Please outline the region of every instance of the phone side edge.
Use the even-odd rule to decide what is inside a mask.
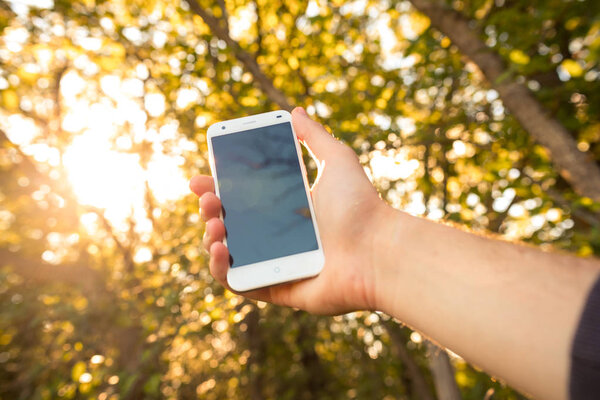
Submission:
[[[299,140],[294,128],[293,123],[291,119],[291,115],[288,111],[287,113],[290,119],[289,121],[291,128],[294,140],[299,163],[301,171],[301,174],[310,211],[318,247],[323,253],[324,258],[324,253],[322,244],[321,239],[320,232],[315,212],[311,189],[309,185],[308,180],[306,165],[304,163],[302,152],[302,145]]]

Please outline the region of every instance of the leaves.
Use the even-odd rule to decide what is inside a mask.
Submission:
[[[81,3],[61,0],[49,8],[32,8],[13,19],[0,7],[0,130],[0,303],[0,398],[64,397],[231,398],[411,398],[410,379],[404,365],[394,356],[396,344],[382,327],[387,316],[365,312],[326,318],[250,302],[224,290],[209,276],[206,256],[201,250],[202,229],[195,198],[182,191],[167,197],[168,188],[196,173],[208,173],[205,130],[212,122],[278,108],[274,100],[234,51],[183,3],[147,1]],[[405,3],[270,2],[226,1],[230,35],[292,105],[302,105],[355,150],[383,197],[397,208],[435,219],[449,219],[477,229],[492,229],[510,238],[549,244],[584,255],[600,252],[597,203],[574,194],[553,168],[547,151],[533,144],[477,70],[446,37],[430,27],[429,19]],[[525,82],[545,107],[570,129],[590,158],[600,158],[599,31],[597,2],[511,2],[502,7],[488,0],[452,2],[480,28],[488,49],[501,55],[508,66],[506,77]],[[519,398],[516,392],[456,359],[457,381],[465,399],[480,399],[491,389],[497,398]],[[401,342],[431,385],[424,346],[403,329]],[[220,2],[199,2],[216,17],[223,15]],[[82,192],[93,190],[100,205],[83,201]]]

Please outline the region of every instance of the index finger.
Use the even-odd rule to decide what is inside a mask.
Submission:
[[[205,175],[199,175],[193,177],[190,181],[189,186],[191,190],[195,194],[200,197],[205,193],[210,192],[215,193],[214,181],[213,177]]]

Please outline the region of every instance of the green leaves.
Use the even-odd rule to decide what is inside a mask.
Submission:
[[[0,7],[0,103],[2,107],[0,153],[0,269],[0,397],[19,398],[46,397],[247,398],[380,398],[411,397],[406,367],[394,356],[394,343],[382,327],[384,315],[364,313],[325,318],[249,302],[215,284],[207,269],[208,259],[201,249],[202,227],[193,195],[164,200],[163,191],[180,174],[208,173],[205,131],[212,122],[278,108],[228,44],[218,39],[185,2],[135,1],[122,3],[55,1],[52,9],[37,9],[16,19],[10,10]],[[598,205],[575,194],[552,167],[550,155],[531,141],[472,63],[407,2],[312,2],[278,1],[199,2],[218,17],[226,6],[231,36],[292,105],[302,105],[356,151],[384,198],[397,208],[436,219],[448,219],[479,229],[491,229],[512,238],[551,244],[586,256],[600,252]],[[506,1],[449,1],[479,29],[489,51],[499,53],[508,67],[495,83],[510,79],[525,83],[550,112],[572,131],[581,147],[593,159],[600,157],[599,2]],[[136,186],[142,187],[132,213],[113,221],[110,212],[82,204],[64,166],[64,154],[84,131],[102,126],[88,136],[94,151],[82,155],[78,170],[96,178],[78,181],[97,189],[119,156],[132,156],[146,172],[157,158],[175,160],[173,169],[155,168],[151,175],[167,175],[159,184],[111,181],[108,191],[120,205]],[[492,388],[498,398],[519,398],[515,392],[456,359],[458,383],[465,399],[480,399]],[[431,384],[424,348],[405,329],[401,341]],[[103,148],[115,156],[101,166],[90,166]],[[106,358],[100,364],[90,362],[96,353]],[[121,168],[116,177],[127,176],[132,168]],[[99,120],[97,110],[109,110]]]

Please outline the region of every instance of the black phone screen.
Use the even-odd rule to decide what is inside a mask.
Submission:
[[[220,136],[213,137],[212,142],[219,192],[224,211],[224,221],[227,232],[227,243],[232,260],[232,268],[240,266],[318,249],[317,239],[311,217],[307,195],[305,190],[291,126],[289,122],[278,124]]]

